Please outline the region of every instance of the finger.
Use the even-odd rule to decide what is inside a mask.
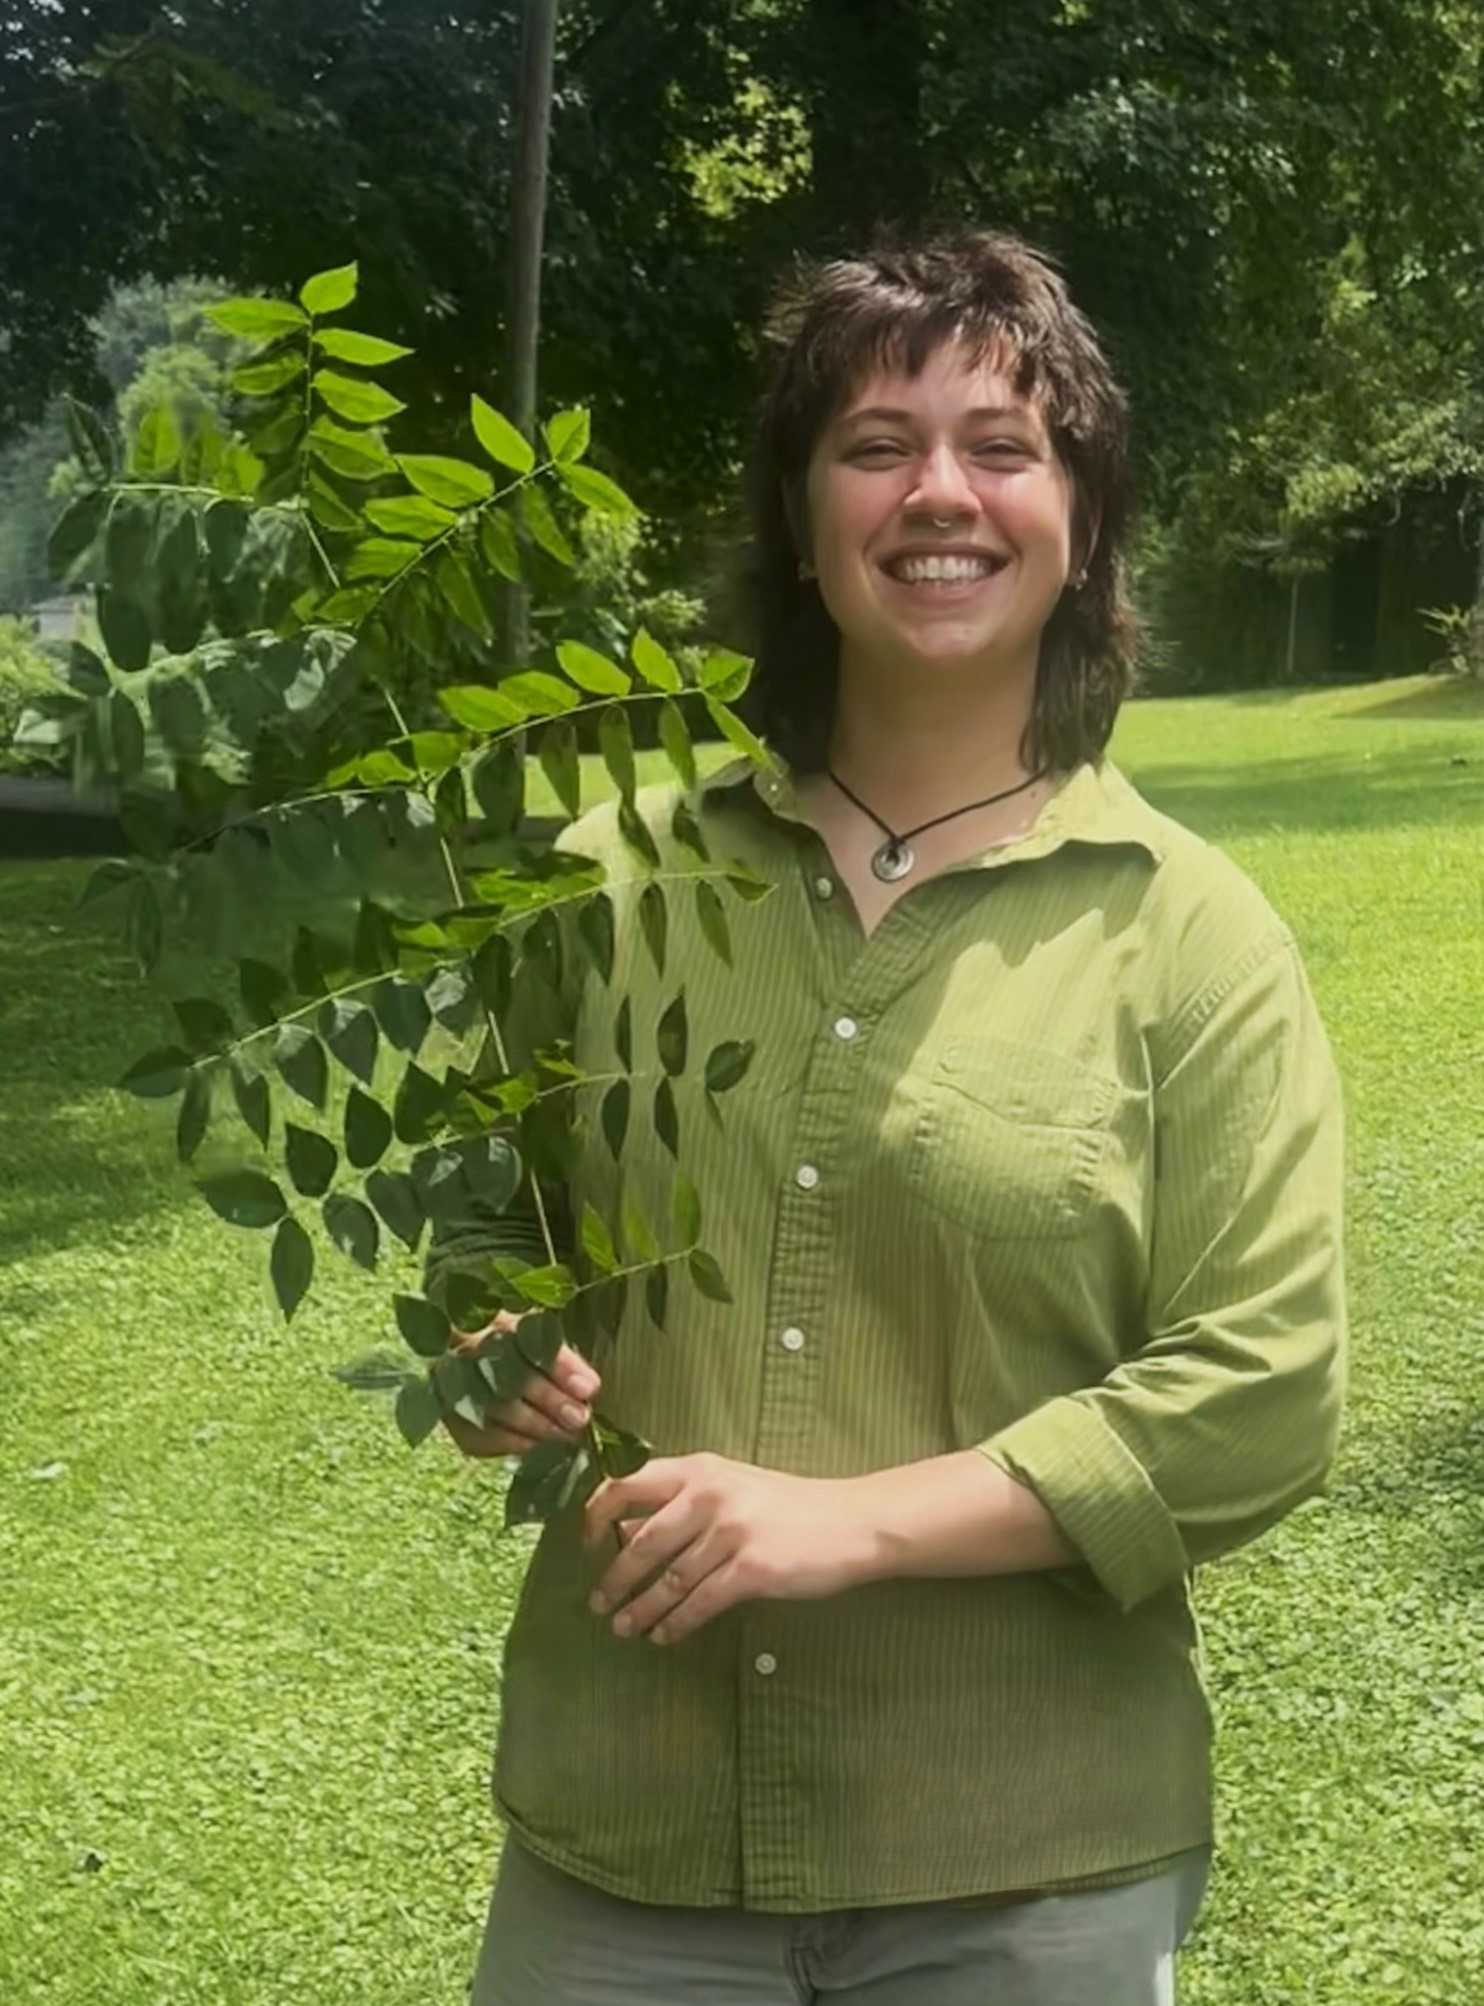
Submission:
[[[494,1424],[538,1440],[559,1439],[578,1440],[583,1422],[572,1427],[528,1398],[516,1398],[489,1409],[489,1420]]]
[[[650,1642],[668,1646],[681,1640],[744,1597],[741,1573],[733,1557],[705,1575],[693,1590],[675,1605],[650,1633]]]
[[[590,1595],[590,1606],[596,1614],[605,1614],[619,1606],[659,1572],[675,1562],[702,1529],[695,1501],[682,1496],[642,1522],[609,1565]]]
[[[685,1458],[653,1458],[638,1471],[623,1478],[605,1480],[596,1487],[584,1510],[584,1542],[591,1548],[600,1544],[608,1527],[619,1519],[629,1517],[648,1517],[668,1503],[683,1487],[686,1477]]]
[[[709,1530],[693,1541],[673,1558],[656,1580],[630,1601],[613,1620],[615,1635],[639,1637],[648,1634],[668,1618],[687,1597],[694,1594],[705,1577],[722,1564],[726,1556],[714,1534]]]
[[[569,1398],[578,1402],[592,1402],[601,1386],[600,1377],[588,1361],[572,1347],[563,1343],[550,1370],[550,1378]]]
[[[535,1373],[527,1381],[523,1390],[524,1402],[548,1418],[557,1429],[570,1434],[578,1433],[587,1426],[591,1413],[589,1406],[571,1398],[565,1390],[540,1373]]]
[[[446,1411],[441,1417],[444,1426],[455,1443],[464,1454],[477,1459],[490,1459],[523,1454],[536,1445],[534,1438],[497,1424],[478,1427],[452,1412]]]

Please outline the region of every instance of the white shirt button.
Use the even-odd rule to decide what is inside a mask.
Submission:
[[[819,899],[828,899],[833,895],[834,887],[833,880],[827,875],[821,874],[814,879],[814,891]]]
[[[820,1179],[820,1171],[811,1164],[806,1163],[799,1166],[794,1173],[797,1186],[805,1191],[812,1191],[818,1186]]]
[[[797,1352],[803,1349],[806,1341],[804,1332],[797,1327],[788,1327],[780,1333],[780,1342],[784,1349],[790,1352]]]
[[[771,1652],[762,1652],[757,1655],[754,1661],[754,1669],[759,1675],[770,1676],[777,1671],[777,1659]]]
[[[853,1040],[857,1035],[859,1027],[854,1019],[848,1016],[842,1016],[835,1021],[833,1028],[835,1035],[843,1041]]]

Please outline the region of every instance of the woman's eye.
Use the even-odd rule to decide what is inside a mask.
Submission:
[[[905,449],[897,442],[888,440],[867,441],[853,449],[849,456],[854,461],[876,458],[881,459],[895,458],[901,455]]]
[[[978,457],[1022,459],[1026,453],[1026,448],[1021,442],[1009,439],[997,439],[980,442],[974,449]]]

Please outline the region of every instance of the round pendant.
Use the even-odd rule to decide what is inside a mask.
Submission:
[[[876,850],[871,859],[872,872],[880,881],[889,883],[899,881],[914,868],[915,858],[910,846],[904,841],[890,839]]]

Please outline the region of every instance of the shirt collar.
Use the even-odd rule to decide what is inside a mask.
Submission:
[[[1131,845],[1141,849],[1157,866],[1167,853],[1161,819],[1107,755],[1083,762],[1062,779],[1024,838],[962,860],[950,869],[991,868],[1048,854],[1071,842],[1108,846]],[[701,784],[702,797],[749,787],[766,809],[781,820],[798,823],[804,820],[797,809],[792,772],[775,751],[771,768],[757,767],[746,756],[727,763]]]

